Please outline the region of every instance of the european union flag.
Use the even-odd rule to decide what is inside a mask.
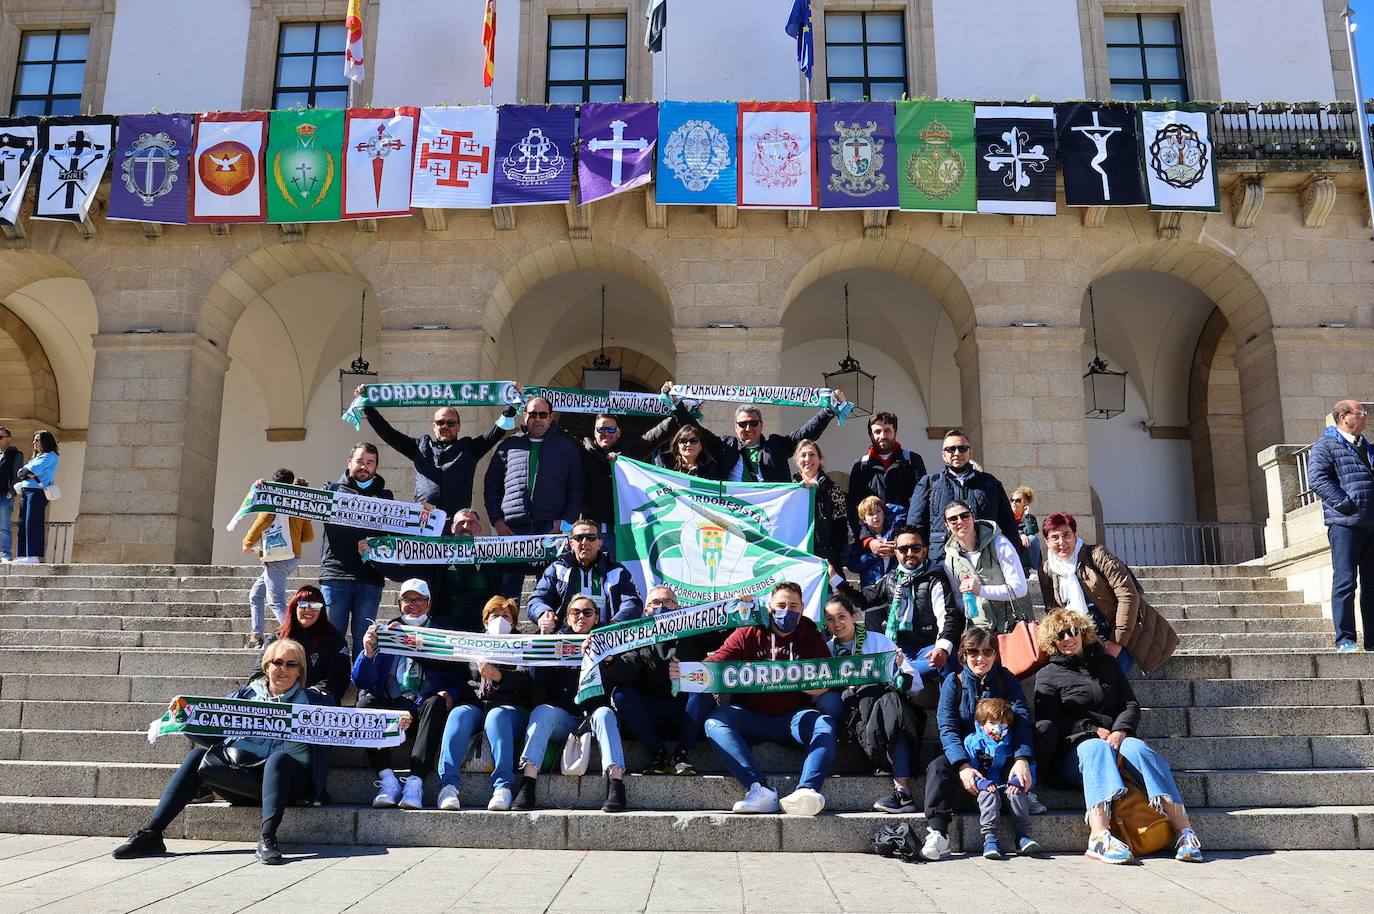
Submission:
[[[797,39],[797,57],[799,67],[809,81],[812,76],[814,57],[813,30],[812,26],[813,20],[810,0],[795,0],[785,28],[786,34]]]

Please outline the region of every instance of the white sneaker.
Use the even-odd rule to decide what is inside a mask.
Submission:
[[[932,829],[927,832],[925,840],[920,852],[921,857],[928,861],[937,861],[950,855],[950,845],[947,836]]]
[[[403,793],[399,806],[403,809],[416,810],[423,809],[423,781],[419,776],[409,775],[404,782]]]
[[[732,812],[739,814],[766,813],[778,813],[780,809],[777,793],[773,790],[757,782],[752,784],[744,798],[733,805]]]
[[[402,790],[400,783],[392,770],[386,769],[380,773],[379,778],[374,784],[379,790],[372,803],[374,808],[393,808],[397,806]]]
[[[461,807],[458,788],[451,785],[444,785],[439,792],[437,800],[437,804],[438,809],[448,811],[458,811]]]
[[[825,797],[820,793],[810,788],[800,787],[780,801],[783,811],[790,815],[805,816],[815,816],[823,810],[825,805]]]
[[[499,787],[494,790],[491,798],[487,806],[488,811],[509,811],[512,806],[513,798],[512,791],[506,787]]]

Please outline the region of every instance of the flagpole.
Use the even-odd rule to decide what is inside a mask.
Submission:
[[[1359,64],[1353,35],[1358,25],[1354,21],[1354,8],[1348,7],[1341,16],[1345,21],[1345,28],[1348,51],[1350,56],[1354,86],[1355,116],[1359,134],[1362,164],[1362,170],[1366,185],[1366,200],[1372,225],[1374,225],[1374,178],[1370,175],[1374,168],[1374,162],[1371,157],[1369,119],[1365,109],[1361,84]]]

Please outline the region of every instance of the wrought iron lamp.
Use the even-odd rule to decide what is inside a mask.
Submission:
[[[377,372],[370,370],[370,365],[363,357],[364,332],[366,307],[366,290],[363,289],[360,311],[358,354],[348,369],[339,369],[339,376],[341,412],[346,411],[354,399],[354,391],[358,385],[369,383],[377,378]]]
[[[873,414],[876,376],[863,370],[858,360],[853,357],[850,351],[849,293],[847,282],[844,287],[844,307],[846,356],[840,360],[837,370],[822,373],[826,387],[843,391],[848,399],[853,405],[853,414],[863,416]]]
[[[1110,370],[1107,363],[1099,354],[1093,294],[1091,285],[1088,290],[1094,350],[1094,357],[1088,365],[1088,370],[1083,376],[1087,409],[1084,414],[1086,418],[1108,419],[1124,411],[1126,372]]]
[[[605,353],[606,288],[604,283],[601,288],[601,315],[599,355],[593,359],[591,368],[582,368],[582,389],[615,391],[620,389],[622,379],[620,367],[612,367],[612,361]]]

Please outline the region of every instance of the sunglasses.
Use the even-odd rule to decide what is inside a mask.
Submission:
[[[761,427],[762,421],[754,418],[749,420],[736,421],[737,427],[745,429]]]
[[[701,443],[699,438],[685,438],[687,439],[682,439],[678,442],[679,446],[686,445],[693,445]]]
[[[551,412],[547,411],[527,411],[525,414],[527,418],[544,419],[551,417]]]
[[[942,448],[943,452],[947,454],[966,453],[970,451],[971,446],[967,444],[948,446]]]
[[[660,599],[649,601],[648,605],[654,607],[670,607],[677,608],[679,604],[674,600],[667,600]]]
[[[1077,637],[1080,635],[1080,630],[1075,627],[1070,627],[1060,631],[1056,636],[1056,640],[1062,640]]]
[[[1024,499],[1020,497],[1013,497],[1009,499],[1013,503],[1019,503],[1024,501]]]
[[[948,524],[953,524],[961,523],[972,519],[972,515],[970,512],[964,512],[954,515],[945,517]]]
[[[302,601],[297,603],[297,609],[314,612],[318,612],[324,608],[325,604],[321,602],[309,601]]]
[[[916,552],[923,551],[928,547],[922,544],[913,544],[911,545],[901,545],[895,546],[895,550],[900,553]]]
[[[599,615],[599,611],[595,608],[584,608],[580,609],[571,609],[568,614],[572,617],[595,617]]]
[[[971,658],[984,658],[991,659],[996,657],[998,651],[994,648],[973,648],[965,651],[965,656]]]
[[[446,419],[442,420],[433,420],[433,424],[438,427],[455,427],[459,425],[459,421],[454,419]]]
[[[607,426],[603,427],[597,427],[594,431],[598,434],[613,434],[617,432],[619,428],[616,426]]]
[[[292,659],[287,659],[275,658],[266,662],[270,665],[279,669],[283,668],[288,669],[298,669],[301,665],[299,661]]]
[[[600,538],[598,533],[584,533],[582,534],[574,534],[570,536],[570,539],[577,542],[586,542],[599,540]]]

